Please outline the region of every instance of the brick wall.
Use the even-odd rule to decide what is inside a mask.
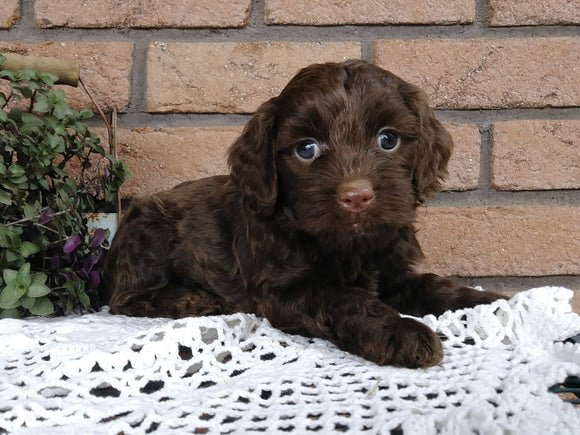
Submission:
[[[155,191],[188,179],[225,172],[224,152],[259,103],[277,94],[297,69],[310,63],[355,58],[366,58],[424,88],[457,144],[445,191],[420,211],[420,237],[427,255],[426,268],[492,289],[519,290],[538,285],[565,285],[580,292],[580,3],[568,0],[392,0],[388,1],[300,0],[148,0],[119,2],[111,0],[0,0],[0,50],[78,59],[82,66],[81,75],[104,109],[118,108],[120,152],[134,174],[123,193],[128,197]],[[67,88],[74,105],[90,104],[82,91]]]

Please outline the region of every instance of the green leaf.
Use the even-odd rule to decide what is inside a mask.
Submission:
[[[31,267],[30,263],[25,263],[18,271],[17,273],[15,282],[20,285],[26,289],[29,287],[32,282],[32,278],[30,272]]]
[[[77,293],[78,285],[79,285],[77,280],[73,281],[69,280],[70,281],[66,281],[63,285],[66,290],[73,295]]]
[[[55,105],[56,104],[60,102],[64,102],[65,100],[65,95],[64,91],[60,90],[53,90],[46,95],[49,99],[51,104]]]
[[[38,181],[41,187],[46,190],[49,190],[50,188],[48,181],[44,178],[42,178],[38,180]]]
[[[18,272],[14,270],[10,269],[5,269],[3,273],[4,282],[7,284],[11,284],[15,283],[17,275]]]
[[[74,130],[80,134],[83,135],[86,133],[88,127],[86,123],[82,122],[76,122],[73,127]]]
[[[26,183],[28,179],[25,174],[21,176],[17,177],[12,177],[10,178],[11,182],[17,185],[18,189],[27,189],[27,183]]]
[[[24,86],[12,83],[10,84],[11,88],[18,92],[23,96],[28,99],[32,98],[33,92],[28,86]],[[19,81],[23,81],[27,78],[23,78],[21,72],[17,72],[16,75],[15,80]]]
[[[9,263],[13,263],[17,262],[18,259],[19,261],[20,256],[16,254],[13,250],[7,249],[6,248],[5,253],[6,261]]]
[[[78,296],[78,297],[84,308],[88,310],[90,307],[90,299],[88,295],[83,291],[79,291]]]
[[[36,273],[32,275],[32,281],[29,287],[26,295],[32,298],[37,298],[42,297],[50,293],[51,290],[45,283],[47,279],[47,275],[41,272],[40,273]]]
[[[0,190],[0,203],[5,205],[10,206],[12,203],[12,194],[3,190]]]
[[[89,109],[83,108],[85,109],[81,109],[79,113],[79,119],[88,119],[93,117],[93,112]]]
[[[38,216],[39,212],[38,208],[30,204],[24,204],[23,209],[25,219],[26,218],[32,218],[36,216]]]
[[[7,309],[0,311],[0,319],[5,319],[9,318],[16,319],[20,318],[20,314],[18,310],[16,309]]]
[[[50,146],[52,150],[53,151],[60,154],[64,152],[65,150],[65,143],[64,139],[61,135],[53,134],[49,133],[47,136],[47,140],[46,141]]]
[[[38,97],[34,106],[34,111],[42,114],[46,113],[50,111],[52,107],[46,97]]]
[[[25,173],[25,169],[21,166],[15,163],[9,166],[10,178],[17,178],[23,176]]]
[[[40,252],[40,248],[35,244],[30,242],[24,241],[21,245],[19,249],[19,253],[25,258],[37,253]]]
[[[27,295],[23,295],[19,301],[20,306],[26,309],[30,309],[35,303],[36,302],[36,298],[30,297]]]
[[[42,81],[44,83],[49,86],[50,86],[54,85],[59,78],[56,74],[48,73],[42,72],[39,77]]]
[[[20,130],[22,135],[28,135],[34,133],[38,134],[42,134],[42,130],[43,124],[42,119],[38,115],[31,113],[26,113],[26,112],[22,114],[22,125]]]
[[[10,70],[4,70],[0,71],[0,77],[3,78],[13,81],[15,74],[15,72]]]
[[[6,309],[17,308],[19,305],[19,300],[26,292],[26,287],[19,285],[12,284],[8,284],[0,293],[0,308]]]
[[[37,298],[34,304],[29,310],[31,314],[39,316],[44,316],[52,314],[54,311],[54,307],[52,303],[47,297]]]
[[[71,115],[72,114],[72,110],[71,109],[66,102],[62,101],[55,103],[53,110],[53,113],[55,117],[62,120],[63,119],[67,116]]]
[[[0,245],[1,247],[17,249],[20,247],[21,243],[20,235],[22,234],[22,229],[18,227],[6,225],[0,225]]]

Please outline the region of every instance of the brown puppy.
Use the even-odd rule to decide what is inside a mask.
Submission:
[[[452,150],[452,138],[435,118],[422,90],[363,60],[307,66],[293,78],[279,96],[261,105],[229,152],[231,174],[184,183],[171,190],[134,201],[116,235],[106,262],[105,274],[112,312],[136,316],[158,316],[179,317],[251,311],[284,331],[326,338],[341,348],[375,362],[408,367],[429,367],[442,359],[442,345],[436,333],[420,323],[400,316],[398,311],[415,315],[435,314],[497,300],[500,295],[472,290],[435,275],[414,273],[413,267],[423,256],[414,232],[415,209],[438,190]]]

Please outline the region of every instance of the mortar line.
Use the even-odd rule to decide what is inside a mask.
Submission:
[[[478,183],[480,192],[489,195],[492,189],[491,180],[492,176],[491,171],[491,159],[492,135],[492,127],[491,123],[487,122],[479,125],[479,129],[481,141],[480,144],[480,171]]]

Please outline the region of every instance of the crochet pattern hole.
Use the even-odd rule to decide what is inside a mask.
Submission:
[[[147,394],[151,394],[157,391],[158,391],[164,387],[164,381],[158,380],[154,380],[156,381],[150,381],[143,387],[139,390],[142,393]]]
[[[274,353],[270,352],[271,353],[267,353],[260,356],[260,359],[263,361],[267,361],[272,360],[277,357],[276,356]]]
[[[149,433],[155,432],[159,427],[160,424],[157,422],[152,422],[150,426],[150,427],[144,432],[148,434]]]
[[[99,423],[108,423],[124,417],[129,415],[133,412],[129,411],[128,411],[126,412],[120,413],[110,417],[106,417],[100,420]]]
[[[180,344],[178,344],[178,353],[179,357],[183,360],[190,360],[193,356],[193,355],[191,347],[184,346]]]
[[[203,367],[201,363],[196,363],[188,368],[182,378],[188,378],[192,376],[196,373]]]
[[[68,389],[60,387],[48,387],[43,389],[42,389],[38,392],[45,398],[53,398],[58,397],[60,398],[67,397],[71,391]]]
[[[109,385],[103,385],[105,386],[100,386],[92,389],[89,391],[91,395],[98,397],[115,397],[115,398],[120,396],[120,391],[115,388]]]
[[[202,342],[208,345],[212,344],[213,342],[217,340],[218,336],[218,332],[217,329],[213,328],[209,328],[201,327],[200,329]]]

